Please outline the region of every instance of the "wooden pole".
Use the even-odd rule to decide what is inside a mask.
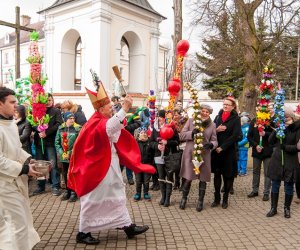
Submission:
[[[15,52],[16,50],[15,57],[15,79],[21,78],[20,77],[20,29],[18,28],[20,25],[20,10],[19,6],[16,6],[15,10],[16,12],[16,26],[15,30],[16,36],[16,43]]]

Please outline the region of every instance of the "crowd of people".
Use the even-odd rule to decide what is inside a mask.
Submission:
[[[282,142],[276,136],[273,107],[268,107],[271,112],[271,124],[262,131],[258,129],[255,118],[251,120],[246,112],[239,113],[236,100],[230,96],[224,99],[222,108],[213,120],[211,116],[213,109],[209,104],[201,104],[200,127],[194,125],[193,118],[180,102],[172,111],[157,109],[154,125],[150,125],[150,114],[148,105],[137,109],[132,108],[133,100],[128,96],[121,98],[115,96],[110,99],[107,95],[101,96],[91,92],[89,95],[96,112],[87,122],[81,106],[69,101],[54,105],[53,95],[48,94],[47,114],[51,117],[45,132],[40,132],[26,120],[26,106],[17,104],[14,91],[0,87],[0,127],[1,139],[0,180],[0,196],[7,199],[0,199],[0,207],[5,207],[0,212],[0,240],[8,244],[28,244],[14,249],[30,249],[40,240],[33,226],[26,186],[27,176],[37,178],[37,188],[32,195],[39,195],[45,193],[46,182],[50,182],[53,196],[61,196],[63,182],[67,186],[60,200],[74,202],[79,198],[81,207],[79,231],[76,239],[78,243],[99,244],[100,241],[92,236],[91,232],[114,228],[123,229],[129,239],[148,230],[148,226],[138,226],[133,223],[126,208],[126,194],[121,171],[125,168],[128,184],[137,186],[134,201],[151,200],[151,192],[160,191],[161,197],[158,204],[168,208],[171,204],[172,192],[177,189],[183,194],[178,208],[185,210],[192,181],[198,181],[198,198],[195,208],[199,213],[203,210],[207,183],[213,179],[214,189],[214,199],[211,203],[212,208],[220,205],[224,209],[229,208],[229,196],[234,193],[234,179],[238,176],[242,177],[248,174],[248,149],[252,148],[253,171],[252,190],[248,195],[249,199],[259,196],[259,189],[261,169],[263,164],[264,185],[262,200],[267,201],[271,199],[271,209],[265,216],[271,217],[277,214],[280,184],[284,181],[284,218],[291,218],[290,208],[295,187],[297,196],[295,202],[300,203],[300,171],[298,154],[300,150],[300,121],[291,107],[285,106],[285,136]],[[202,133],[201,152],[203,160],[199,175],[193,167],[194,136]],[[8,223],[4,220],[6,213],[10,214],[15,225],[29,225],[21,230],[16,229],[14,238],[2,238]],[[173,172],[166,168],[165,157],[182,151],[181,167]],[[34,169],[35,160],[43,160],[50,161],[52,166],[48,180]],[[162,138],[160,132],[166,126],[172,127],[173,134],[169,139]],[[15,137],[14,125],[18,128],[19,137]],[[168,125],[166,118],[172,116]],[[8,137],[8,128],[12,136]],[[15,204],[20,208],[16,212]],[[22,202],[25,196],[26,203]]]

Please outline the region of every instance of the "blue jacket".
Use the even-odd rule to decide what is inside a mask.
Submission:
[[[249,124],[245,124],[240,128],[242,128],[242,132],[243,136],[242,140],[238,142],[239,151],[240,150],[248,150],[249,146],[248,138],[247,137],[249,128]]]

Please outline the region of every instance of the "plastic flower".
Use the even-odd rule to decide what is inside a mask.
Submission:
[[[273,84],[274,82],[272,78],[272,74],[274,69],[268,62],[268,65],[264,67],[263,72],[263,78],[259,87],[258,104],[257,108],[256,123],[257,126],[259,131],[260,132],[264,131],[265,127],[270,125],[270,113],[268,107],[268,106],[270,102],[271,95],[273,88]],[[262,137],[260,137],[260,147],[262,143]]]
[[[48,100],[48,96],[45,92],[43,86],[45,83],[45,78],[41,76],[41,72],[42,64],[41,66],[42,58],[39,53],[38,46],[38,42],[39,34],[35,31],[30,33],[29,53],[30,54],[27,60],[30,64],[30,73],[29,80],[32,84],[31,88],[32,92],[30,103],[31,105],[28,110],[28,114],[27,118],[29,122],[30,122],[32,126],[37,126],[37,130],[40,132],[44,132],[48,127],[48,125],[50,118],[48,114],[46,114],[46,104]],[[42,147],[42,151],[44,152],[43,143],[43,139],[41,138]]]
[[[185,83],[184,86],[189,92],[190,93],[193,104],[194,113],[193,114],[193,123],[194,127],[200,130],[199,133],[195,134],[194,137],[194,148],[193,152],[192,161],[194,165],[194,171],[196,175],[200,174],[200,167],[203,163],[202,152],[203,146],[202,141],[203,143],[203,134],[204,128],[200,125],[202,124],[200,112],[200,104],[198,101],[198,94],[197,90],[192,87],[190,83]]]

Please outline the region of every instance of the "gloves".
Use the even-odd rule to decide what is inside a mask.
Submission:
[[[200,132],[200,130],[196,128],[194,130],[193,128],[192,134],[192,138],[194,138],[194,135]]]
[[[203,148],[207,150],[209,149],[213,149],[213,146],[215,146],[211,143],[207,143],[203,145]]]

